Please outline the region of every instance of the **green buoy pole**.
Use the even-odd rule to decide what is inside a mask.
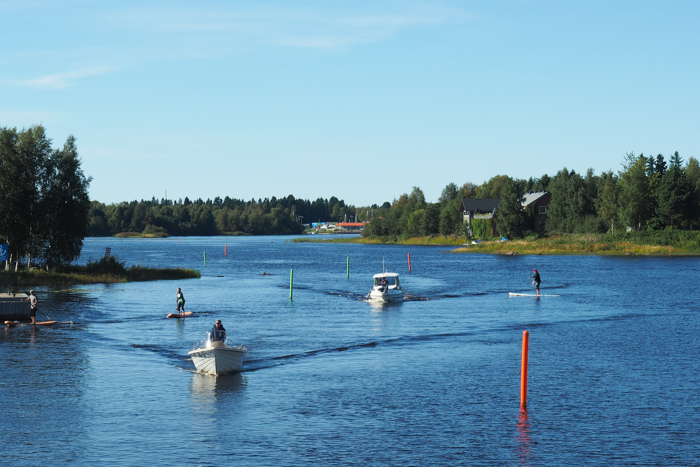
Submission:
[[[346,278],[349,278],[349,255],[347,258]]]
[[[206,251],[203,251],[204,261],[204,267],[206,267]]]
[[[293,295],[293,269],[291,269],[290,272],[290,284],[289,295],[290,301],[292,301]]]

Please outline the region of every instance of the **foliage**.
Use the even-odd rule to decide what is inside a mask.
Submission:
[[[491,219],[471,219],[472,230],[472,234],[474,238],[482,239],[483,240],[492,238],[491,223]]]
[[[19,132],[16,128],[0,128],[0,234],[10,246],[10,252],[15,261],[22,257],[38,259],[50,267],[67,263],[79,256],[88,221],[89,200],[88,189],[91,180],[82,173],[74,136],[69,136],[62,149],[51,150],[51,142],[42,126],[38,125]]]
[[[504,180],[500,190],[500,197],[501,201],[498,206],[496,220],[498,231],[501,235],[510,238],[522,238],[524,231],[526,222],[526,214],[522,207],[523,194],[522,190],[513,179],[508,178]]]
[[[548,212],[549,216],[547,227],[549,233],[571,233],[577,231],[576,227],[582,224],[583,219],[592,209],[592,200],[582,177],[574,171],[568,171],[565,167],[553,178],[549,186],[552,197]]]
[[[460,199],[455,198],[447,202],[447,203],[440,213],[439,228],[439,233],[444,236],[455,235],[453,234],[461,233],[460,228],[462,223],[461,214],[459,211]]]
[[[72,272],[82,272],[91,275],[124,275],[126,271],[125,262],[119,262],[117,257],[113,256],[106,258],[102,258],[95,262],[89,262],[85,267],[75,266],[64,267],[64,270]]]
[[[622,224],[636,230],[641,229],[652,216],[652,197],[650,196],[649,183],[646,170],[646,158],[642,155],[635,157],[631,152],[627,156],[627,170],[621,174],[619,184],[619,199],[618,203],[619,217]]]

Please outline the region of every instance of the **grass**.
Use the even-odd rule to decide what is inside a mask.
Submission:
[[[404,239],[388,237],[366,238],[355,236],[344,238],[324,239],[304,237],[292,240],[294,242],[387,244],[452,246],[458,246],[453,252],[460,253],[484,253],[510,255],[516,254],[525,255],[639,255],[662,256],[700,256],[700,231],[660,231],[658,232],[637,232],[614,234],[574,234],[558,235],[540,238],[535,236],[524,239],[503,242],[495,239],[474,244],[465,245],[465,239],[461,236],[435,236]]]
[[[662,256],[677,256],[700,255],[700,248],[684,248],[677,245],[662,245],[647,243],[637,240],[609,239],[604,236],[590,235],[577,235],[573,234],[502,242],[498,241],[490,241],[469,245],[453,251],[457,253],[486,253],[511,255],[515,254],[536,255],[637,255]]]

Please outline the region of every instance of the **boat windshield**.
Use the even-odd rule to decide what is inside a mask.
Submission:
[[[394,286],[398,287],[399,283],[399,281],[398,277],[378,277],[380,278],[375,278],[375,286],[382,286],[385,284],[388,286]]]

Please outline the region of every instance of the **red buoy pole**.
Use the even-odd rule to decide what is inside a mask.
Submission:
[[[410,273],[411,270],[411,264],[410,253],[408,253],[408,269]]]
[[[527,382],[528,360],[529,334],[527,330],[523,332],[522,362],[521,375],[521,407],[526,407],[527,401]]]
[[[227,255],[227,244],[225,244],[225,249],[224,254],[226,258]]]

